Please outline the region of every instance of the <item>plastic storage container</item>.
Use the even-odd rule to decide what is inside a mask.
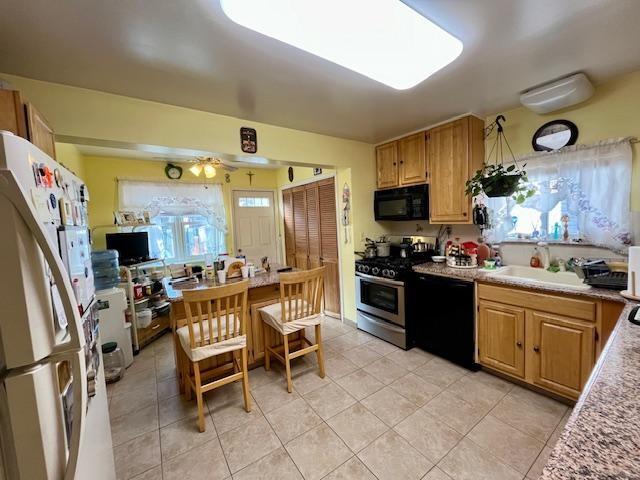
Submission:
[[[93,251],[91,257],[96,290],[103,290],[115,287],[120,283],[120,277],[118,253],[116,250]]]
[[[118,346],[116,342],[108,342],[102,345],[102,349],[104,365],[105,379],[107,383],[111,383],[119,381],[124,376],[125,370],[125,366],[124,355],[122,351]]]
[[[152,322],[152,310],[147,308],[141,310],[136,312],[137,318],[137,328],[146,328],[150,326]]]

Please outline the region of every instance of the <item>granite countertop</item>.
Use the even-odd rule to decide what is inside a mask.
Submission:
[[[481,281],[498,285],[520,287],[543,292],[567,294],[620,302],[625,302],[625,300],[617,291],[591,287],[588,289],[576,289],[569,287],[565,287],[558,285],[553,285],[521,279],[498,277],[490,275],[493,271],[480,268],[462,269],[449,267],[444,263],[436,263],[431,262],[422,264],[413,267],[413,270],[419,273],[444,276],[463,280],[474,281]]]
[[[640,326],[631,323],[626,319],[634,305],[630,303],[626,306],[579,399],[548,461],[540,478],[544,480],[577,479],[640,479]]]
[[[640,479],[640,326],[629,323],[627,318],[631,310],[637,303],[629,302],[614,291],[594,288],[579,290],[512,279],[490,277],[487,271],[476,269],[457,269],[448,267],[444,264],[428,263],[414,267],[415,272],[445,276],[472,281],[480,281],[502,285],[530,288],[535,290],[584,296],[627,303],[569,419],[544,468],[541,480],[603,479]]]
[[[163,282],[168,300],[171,302],[182,301],[182,290],[191,289],[201,289],[214,287],[220,285],[217,281],[214,283],[206,280],[197,282],[193,281],[185,282],[174,286],[170,278],[165,278]],[[255,277],[248,278],[249,284],[249,289],[277,284],[280,282],[280,275],[276,270],[282,266],[272,265],[270,272],[264,272],[256,273]],[[238,278],[228,279],[224,285],[241,282],[243,279],[239,277]]]

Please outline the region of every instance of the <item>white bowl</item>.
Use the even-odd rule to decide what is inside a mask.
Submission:
[[[446,257],[444,256],[432,256],[432,261],[436,263],[442,263],[446,261]]]

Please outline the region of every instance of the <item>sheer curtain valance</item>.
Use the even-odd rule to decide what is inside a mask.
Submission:
[[[208,219],[211,225],[227,234],[226,212],[224,204],[222,186],[218,184],[180,183],[125,180],[118,180],[119,209],[138,212],[146,210],[150,211],[152,217],[159,215],[203,215]]]
[[[489,239],[496,242],[515,237],[528,225],[517,225],[526,216],[526,222],[531,224],[531,231],[538,232],[539,238],[551,239],[555,224],[562,215],[568,215],[572,236],[615,249],[620,249],[631,243],[630,198],[632,163],[632,150],[629,138],[603,141],[592,145],[567,147],[555,152],[533,154],[518,159],[518,164],[526,170],[529,182],[536,188],[536,194],[518,206],[511,197],[484,199],[490,209],[493,229],[489,232]],[[539,219],[535,218],[539,212]]]

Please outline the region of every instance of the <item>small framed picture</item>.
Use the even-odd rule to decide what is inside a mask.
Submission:
[[[122,216],[123,224],[136,224],[137,220],[136,216],[134,212],[127,211],[123,211],[121,212],[120,212]]]

